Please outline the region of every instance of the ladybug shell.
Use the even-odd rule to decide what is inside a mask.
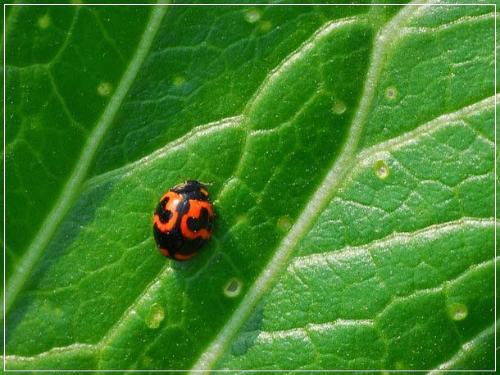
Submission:
[[[159,249],[162,254],[175,260],[184,261],[189,259],[196,255],[202,246],[210,239],[212,231],[214,216],[213,207],[210,201],[208,192],[204,185],[196,181],[191,180],[175,186],[162,196],[157,206],[153,216],[153,231],[155,240]]]

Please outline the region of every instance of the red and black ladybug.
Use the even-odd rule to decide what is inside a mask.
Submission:
[[[214,213],[212,204],[209,198],[209,194],[205,186],[199,182],[194,180],[189,180],[184,183],[177,185],[172,188],[162,196],[156,208],[153,218],[153,231],[156,242],[159,249],[162,254],[175,260],[184,261],[189,259],[196,255],[202,246],[210,239],[212,231],[214,218]]]

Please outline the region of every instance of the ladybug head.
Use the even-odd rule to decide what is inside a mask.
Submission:
[[[208,200],[209,194],[207,189],[205,185],[195,180],[188,180],[181,184],[175,185],[171,190],[176,192],[180,194],[186,194],[191,198],[203,200]]]

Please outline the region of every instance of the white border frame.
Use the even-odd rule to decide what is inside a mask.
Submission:
[[[3,224],[3,308],[3,372],[42,372],[83,373],[98,372],[107,373],[128,372],[132,373],[151,372],[155,373],[176,372],[218,372],[277,373],[286,372],[309,373],[340,373],[344,372],[357,373],[377,372],[382,373],[420,373],[433,371],[436,369],[422,370],[350,370],[337,370],[333,369],[327,370],[243,370],[239,369],[221,370],[195,370],[191,369],[177,370],[144,369],[138,370],[102,369],[66,370],[50,369],[10,370],[6,368],[6,233],[6,128],[6,12],[7,6],[152,6],[166,6],[170,7],[185,6],[238,6],[245,7],[264,6],[268,7],[277,6],[281,7],[288,6],[382,6],[494,6],[494,90],[493,97],[495,101],[494,110],[494,216],[495,223],[494,230],[494,293],[495,297],[494,306],[494,344],[495,350],[494,369],[488,370],[435,370],[439,372],[471,373],[484,372],[496,372],[497,366],[497,270],[496,266],[497,250],[497,128],[497,105],[496,101],[497,83],[497,3],[467,3],[459,4],[427,3],[423,4],[413,3],[403,3],[343,4],[333,3],[329,4],[321,3],[282,3],[278,4],[256,3],[237,3],[233,4],[227,3],[218,3],[212,4],[208,3],[188,4],[181,3],[171,4],[118,3],[108,4],[96,3],[72,4],[55,3],[57,4],[41,3],[33,4],[21,3],[15,4],[6,2],[3,6]]]

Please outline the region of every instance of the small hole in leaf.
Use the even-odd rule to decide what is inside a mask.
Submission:
[[[112,87],[111,83],[107,82],[102,82],[98,85],[97,89],[97,93],[101,96],[107,96],[111,94],[113,88]]]
[[[236,278],[231,278],[226,284],[224,288],[224,293],[227,297],[232,298],[237,297],[240,293],[242,288],[242,284],[241,281]]]
[[[389,167],[385,161],[383,160],[378,160],[374,165],[374,171],[378,178],[383,180],[387,178],[389,176],[390,172]]]
[[[396,88],[394,87],[388,87],[385,92],[385,95],[388,100],[392,100],[396,99],[398,93]]]
[[[182,76],[178,75],[172,78],[172,84],[177,87],[181,86],[182,85],[186,82],[186,79]]]
[[[347,107],[343,101],[337,100],[339,101],[335,101],[334,106],[333,104],[332,110],[334,113],[339,115],[344,113],[345,112]]]
[[[248,9],[247,11],[246,9],[244,16],[246,21],[250,23],[254,23],[257,22],[261,18],[261,14],[259,10],[255,9]]]
[[[260,24],[260,31],[265,32],[269,31],[272,27],[272,22],[268,20],[264,21],[263,20]]]
[[[292,224],[290,217],[286,216],[282,216],[278,219],[277,224],[278,228],[282,230],[283,231],[287,231],[291,228]]]
[[[47,14],[45,14],[38,19],[37,23],[39,28],[44,29],[48,28],[50,26],[51,22],[50,16]]]
[[[149,311],[145,320],[146,325],[151,329],[157,329],[160,325],[163,320],[164,320],[165,314],[163,307],[156,303],[151,306],[151,307]]]
[[[466,305],[461,303],[454,303],[450,305],[449,304],[448,311],[450,316],[453,320],[458,321],[464,320],[468,315],[468,309]]]

